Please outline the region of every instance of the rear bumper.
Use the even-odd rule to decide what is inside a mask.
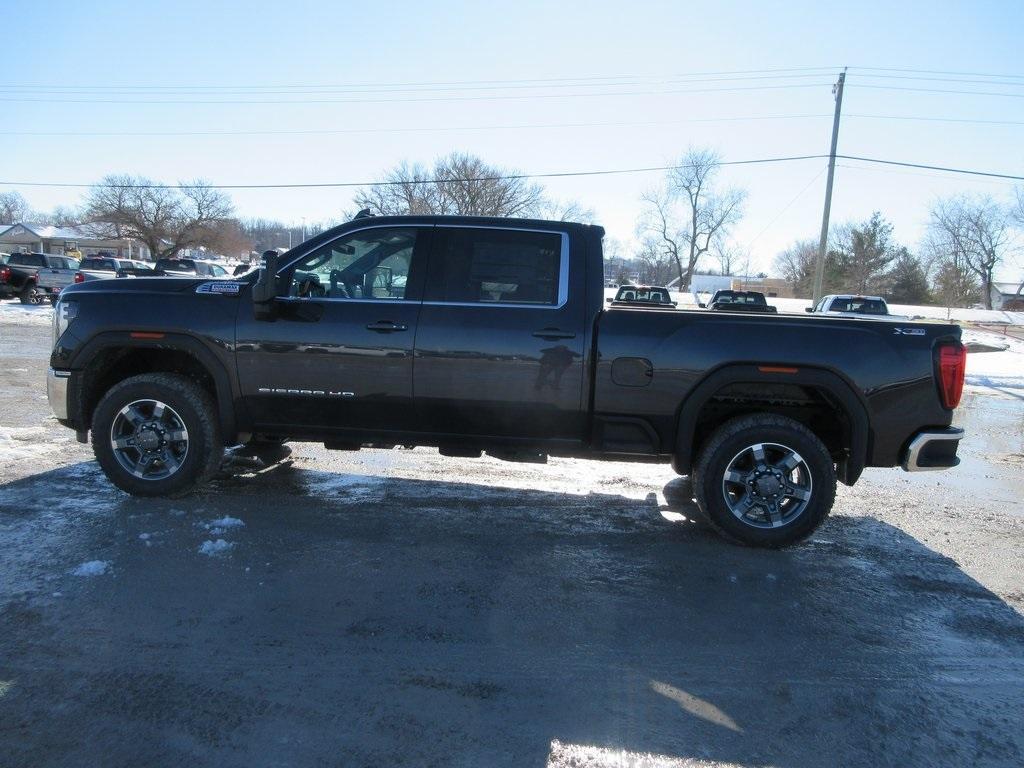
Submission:
[[[59,371],[49,368],[47,375],[47,398],[52,411],[58,420],[67,420],[69,412],[68,403],[68,385],[71,375],[71,371]]]
[[[929,430],[918,433],[909,443],[902,459],[902,468],[909,472],[941,470],[957,466],[961,462],[957,456],[958,443],[964,437],[964,430],[956,427],[949,427],[944,429]]]

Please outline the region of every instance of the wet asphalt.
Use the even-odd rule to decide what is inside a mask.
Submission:
[[[870,469],[855,489],[841,487],[832,517],[808,543],[778,553],[734,547],[693,522],[689,484],[666,467],[554,459],[541,466],[446,458],[429,449],[337,453],[306,443],[269,468],[236,457],[205,490],[179,500],[139,500],[114,490],[73,436],[48,419],[43,380],[50,329],[0,324],[0,667],[0,766],[621,766],[1018,765],[1024,762],[1024,532],[1024,400],[1005,393],[970,391],[957,418],[969,431],[957,472],[912,474]]]

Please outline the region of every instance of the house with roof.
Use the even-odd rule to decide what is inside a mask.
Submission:
[[[19,252],[32,252],[59,255],[90,256],[102,252],[110,253],[119,258],[150,259],[149,249],[140,241],[129,238],[112,238],[100,236],[79,228],[20,222],[8,225],[0,225],[0,252],[14,253]]]
[[[1024,311],[1024,282],[994,282],[990,285],[992,305],[993,309],[1012,311]]]

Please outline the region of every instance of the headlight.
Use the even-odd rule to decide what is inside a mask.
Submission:
[[[59,299],[54,308],[52,325],[53,333],[53,346],[55,347],[59,339],[67,329],[72,321],[77,317],[79,305],[75,301]]]

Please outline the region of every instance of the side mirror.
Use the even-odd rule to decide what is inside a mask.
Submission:
[[[273,320],[275,307],[274,300],[277,295],[277,272],[278,252],[270,250],[264,253],[257,280],[252,289],[252,296],[254,311],[254,315],[257,320]]]
[[[698,303],[698,305],[699,308],[704,309],[708,306],[705,304],[707,303],[702,302]]]
[[[812,313],[814,312],[814,308],[812,307],[808,307],[803,310],[807,313]]]

